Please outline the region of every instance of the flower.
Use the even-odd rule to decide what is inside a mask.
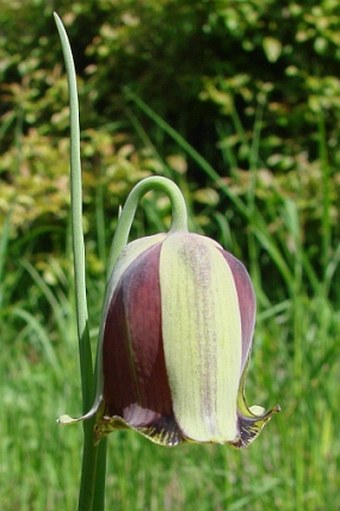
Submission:
[[[231,444],[237,447],[245,446],[254,439],[278,407],[266,412],[259,405],[248,408],[244,395],[245,376],[252,343],[256,309],[254,293],[250,278],[243,264],[212,239],[182,230],[171,231],[167,234],[160,234],[140,239],[127,244],[116,261],[109,282],[101,332],[100,359],[100,390],[95,408],[97,414],[95,430],[97,441],[113,429],[132,428],[156,443],[171,446],[186,442]]]
[[[267,412],[260,406],[247,407],[244,394],[245,378],[252,342],[255,319],[255,298],[251,280],[244,265],[212,239],[188,232],[186,204],[178,187],[166,177],[153,176],[140,181],[130,193],[120,214],[110,253],[108,278],[100,332],[97,362],[97,391],[93,406],[84,416],[74,419],[64,414],[59,419],[60,424],[68,424],[96,417],[94,431],[96,443],[114,429],[131,428],[158,444],[171,446],[186,442],[231,444],[237,447],[244,447],[254,439],[275,412],[279,411],[278,405]],[[142,238],[127,244],[129,233],[139,200],[150,189],[162,190],[169,197],[172,207],[172,222],[170,232]]]

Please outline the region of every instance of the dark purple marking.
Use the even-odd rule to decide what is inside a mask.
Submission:
[[[104,384],[103,393],[107,415],[122,417],[131,427],[142,428],[158,424],[164,418],[172,419],[173,415],[171,395],[166,371],[161,330],[161,303],[159,279],[159,262],[161,247],[160,242],[138,256],[122,275],[109,305],[104,332],[103,347],[103,362]]]
[[[244,265],[230,253],[222,249],[221,252],[228,264],[231,270],[233,275],[238,297],[241,319],[242,343],[242,358],[241,371],[242,373],[246,364],[249,354],[251,348],[254,329],[256,309],[256,301],[252,283],[249,275]]]

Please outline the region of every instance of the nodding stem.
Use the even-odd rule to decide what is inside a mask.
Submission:
[[[130,230],[140,200],[149,190],[159,190],[165,193],[168,197],[171,203],[172,209],[172,220],[170,232],[179,231],[188,231],[187,220],[187,210],[184,198],[179,188],[170,180],[164,177],[158,176],[152,176],[144,179],[137,184],[130,193],[123,208],[120,212],[118,223],[111,247],[108,264],[107,280],[110,276],[113,268],[121,251],[127,243]]]

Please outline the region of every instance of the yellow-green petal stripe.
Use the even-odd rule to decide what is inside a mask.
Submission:
[[[175,417],[186,438],[199,442],[232,442],[238,437],[237,418],[237,397],[240,380],[241,360],[241,324],[237,293],[231,270],[213,240],[198,235],[180,232],[169,235],[163,242],[160,259],[160,278],[162,313],[162,327],[165,359],[172,396]]]

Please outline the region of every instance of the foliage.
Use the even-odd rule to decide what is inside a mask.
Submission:
[[[93,326],[98,324],[106,257],[119,206],[137,179],[155,173],[171,176],[181,187],[191,208],[191,227],[214,237],[248,263],[256,288],[259,310],[254,353],[250,372],[249,401],[261,388],[264,403],[281,403],[284,412],[270,425],[266,435],[242,454],[220,448],[193,446],[180,451],[160,451],[136,437],[123,433],[111,436],[107,492],[108,508],[127,509],[194,509],[219,511],[225,509],[312,511],[337,507],[340,457],[338,399],[339,348],[339,201],[340,197],[339,160],[339,3],[335,0],[287,0],[223,0],[195,2],[174,0],[23,1],[0,0],[0,146],[0,333],[4,356],[0,358],[1,390],[4,420],[0,422],[0,489],[3,510],[74,509],[79,461],[79,431],[54,428],[54,419],[66,410],[80,412],[74,309],[68,226],[68,126],[67,89],[58,36],[52,18],[52,8],[59,12],[67,26],[78,67],[82,134],[89,299]],[[144,199],[133,236],[163,229],[169,220],[169,205],[160,194],[153,194]]]
[[[340,110],[339,82],[337,71],[340,58],[338,20],[340,8],[335,0],[281,3],[275,0],[198,2],[172,0],[73,2],[58,0],[53,6],[63,18],[69,32],[79,73],[84,168],[94,175],[106,175],[120,201],[130,185],[143,174],[157,172],[169,173],[177,179],[179,170],[167,162],[187,155],[178,154],[178,148],[154,123],[143,116],[128,99],[126,91],[131,89],[165,119],[201,153],[222,176],[229,176],[236,167],[246,170],[255,164],[263,169],[271,183],[278,177],[282,194],[299,201],[307,219],[310,210],[320,217],[313,190],[317,171],[303,172],[303,186],[292,187],[291,181],[300,182],[301,167],[320,168],[320,124],[323,124],[331,175],[340,163],[338,123]],[[2,212],[6,211],[9,198],[31,180],[33,190],[37,172],[45,183],[37,193],[45,197],[36,199],[25,219],[20,213],[20,198],[16,218],[28,228],[39,217],[55,215],[66,207],[66,196],[60,184],[67,172],[68,109],[65,77],[57,36],[52,19],[52,4],[41,1],[7,2],[3,0],[0,18],[3,34],[0,45],[1,116],[2,126],[0,135],[3,147],[0,171],[5,198],[0,205]],[[190,160],[184,163],[191,190],[215,187]],[[94,203],[96,180],[87,180],[88,203]],[[335,205],[339,197],[339,180],[335,180],[330,201]],[[258,142],[257,162],[250,161],[251,145]],[[52,175],[47,161],[54,162],[59,179]],[[332,211],[332,225],[338,224],[338,215],[335,207]],[[254,141],[254,129],[260,125],[261,137]],[[109,210],[115,206],[110,195],[106,197]],[[46,186],[51,193],[46,202]],[[198,199],[196,211],[203,209]],[[154,146],[163,157],[161,163]],[[194,198],[202,198],[203,193],[197,193]],[[247,191],[245,183],[239,193]],[[123,170],[129,167],[129,178]]]
[[[292,212],[290,222],[286,216],[287,236],[298,246],[291,258],[295,263],[294,277],[291,281],[291,294],[285,285],[278,285],[282,299],[271,304],[258,276],[266,278],[256,255],[261,246],[259,242],[250,264],[255,279],[259,308],[254,351],[250,368],[247,392],[250,400],[256,396],[269,405],[279,401],[282,407],[282,414],[276,417],[256,443],[243,452],[216,446],[189,446],[172,450],[164,450],[129,432],[111,434],[109,441],[109,459],[106,497],[108,509],[141,511],[147,509],[218,511],[225,509],[263,511],[275,508],[285,511],[316,511],[325,507],[331,509],[338,496],[340,447],[337,431],[339,427],[338,398],[339,349],[338,336],[340,325],[339,309],[328,297],[327,278],[317,280],[315,292],[308,292],[308,282],[301,278],[301,262],[309,257],[303,248],[301,231],[296,232]],[[77,414],[81,410],[76,344],[75,319],[70,258],[62,260],[50,256],[43,267],[34,268],[29,262],[29,247],[40,234],[31,231],[30,238],[21,249],[21,264],[15,268],[11,264],[19,243],[1,239],[2,258],[7,269],[0,281],[0,332],[5,354],[0,360],[1,374],[7,375],[0,382],[4,419],[0,422],[1,452],[1,503],[4,511],[15,509],[52,511],[57,506],[67,509],[75,508],[80,464],[80,428],[61,429],[55,423],[55,418],[68,409]],[[103,281],[90,277],[88,283],[92,324],[97,326],[103,292]],[[25,293],[14,294],[24,272],[35,286],[27,286]],[[233,235],[233,250],[238,252],[240,247]],[[337,259],[332,261],[333,268],[339,261],[340,253],[338,248]],[[256,229],[255,219],[248,227]],[[96,328],[91,334],[95,341],[97,333]],[[228,240],[227,229],[222,235]],[[325,273],[333,273],[330,266]]]

